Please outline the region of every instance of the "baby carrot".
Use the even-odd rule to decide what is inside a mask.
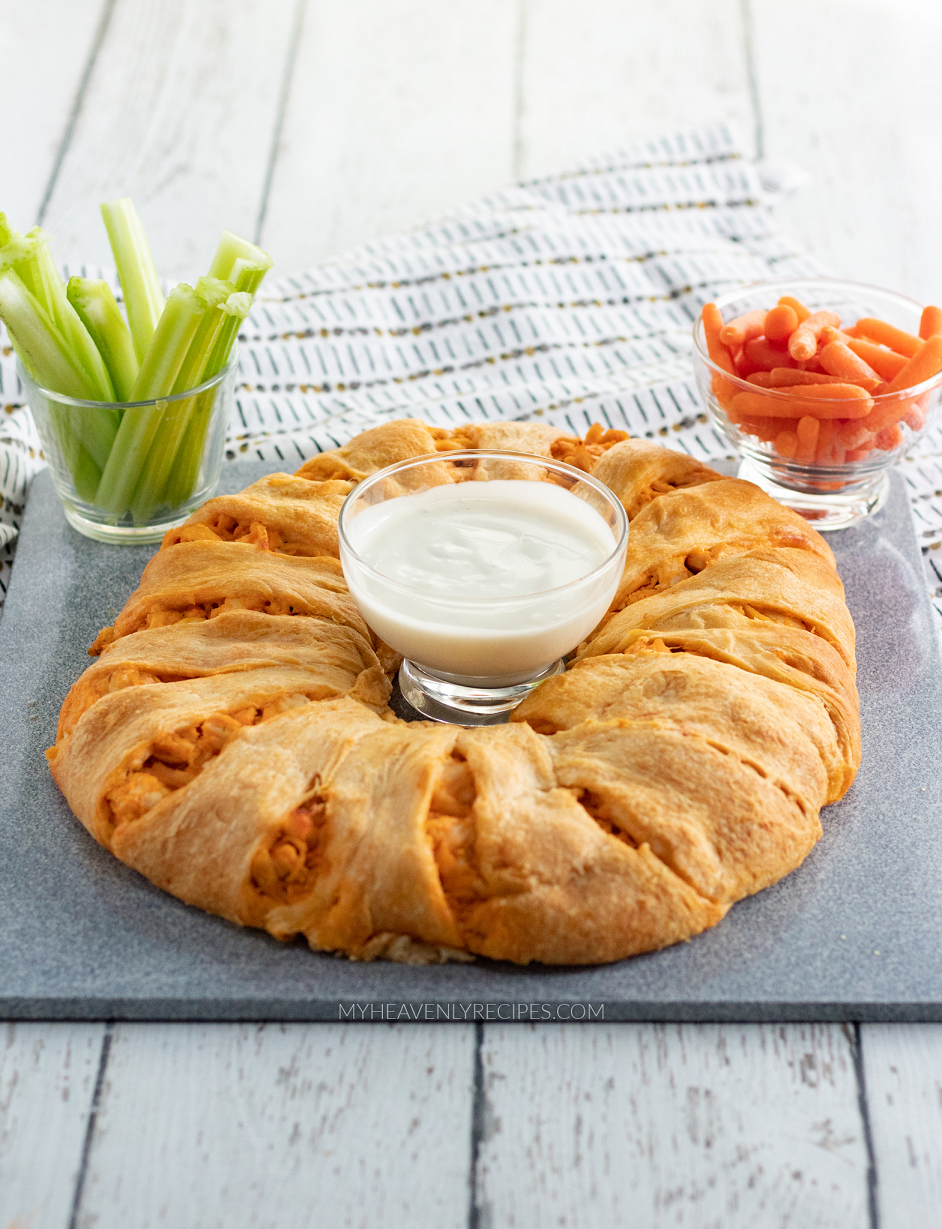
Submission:
[[[922,343],[921,339],[876,318],[861,318],[856,323],[856,330],[860,336],[868,340],[883,344],[903,355],[913,357],[918,351]]]
[[[763,333],[770,342],[784,342],[799,324],[798,313],[788,304],[781,303],[777,306],[769,310],[765,316]]]
[[[720,340],[731,349],[744,345],[749,339],[760,336],[763,330],[766,312],[762,310],[755,310],[746,313],[732,320],[723,326],[720,335]]]
[[[782,456],[790,459],[794,456],[798,446],[798,440],[796,432],[788,430],[784,430],[779,432],[774,441],[775,450]]]
[[[794,431],[780,431],[774,440],[775,450],[780,457],[787,457],[790,461],[798,449],[798,437]]]
[[[846,382],[840,376],[803,370],[780,367],[774,369],[769,373],[771,380],[770,387],[786,387],[805,384],[833,384]]]
[[[869,413],[873,403],[864,390],[852,385],[828,384],[778,389],[779,395],[769,395],[759,391],[755,393],[740,392],[732,399],[730,415],[782,418],[798,418],[809,414],[819,418],[840,419],[863,418]]]
[[[870,433],[875,435],[883,429],[895,424],[908,413],[913,403],[913,399],[898,395],[880,399],[866,417],[860,421]]]
[[[819,431],[819,422],[816,417],[806,416],[800,419],[797,425],[796,433],[797,445],[794,458],[797,462],[809,464],[813,462],[815,456]]]
[[[820,418],[851,419],[865,417],[873,407],[873,401],[865,390],[854,384],[840,383],[829,383],[787,387],[780,389],[783,394],[801,401],[806,407],[803,412]]]
[[[942,369],[942,336],[934,335],[919,343],[919,350],[889,383],[884,391],[890,393],[906,388],[910,388],[937,375]]]
[[[704,334],[710,359],[714,364],[730,374],[735,374],[735,369],[730,352],[721,341],[720,337],[723,327],[722,314],[714,303],[706,303],[703,308],[701,314],[704,330]]]
[[[828,325],[821,330],[818,337],[818,354],[827,345],[835,341],[845,341],[846,335],[841,329]]]
[[[833,443],[838,424],[832,419],[824,419],[819,421],[819,429],[815,457],[816,462],[820,464],[829,462],[831,448]]]
[[[773,418],[757,416],[744,416],[740,424],[741,430],[766,442],[772,443],[780,431],[780,421]]]
[[[725,377],[718,374],[714,373],[711,380],[712,387],[717,400],[724,409],[727,409],[733,396],[739,391],[737,386]]]
[[[808,411],[801,409],[798,403],[784,397],[770,397],[761,392],[752,393],[740,392],[732,400],[730,411],[730,419],[735,422],[741,421],[743,417],[758,417],[795,418]]]
[[[834,312],[823,310],[811,314],[798,326],[789,339],[788,352],[795,360],[806,360],[815,356],[820,332],[827,325],[838,328],[841,322],[839,316]]]
[[[939,307],[929,305],[923,311],[920,323],[919,336],[924,339],[942,334],[942,311]]]
[[[851,420],[841,424],[838,430],[838,437],[841,444],[845,449],[858,449],[868,443],[872,444],[873,434],[862,420]]]
[[[925,426],[926,418],[926,409],[917,403],[914,403],[900,421],[909,426],[912,430],[917,431],[921,430]]]
[[[772,373],[764,370],[759,370],[746,377],[747,382],[763,388],[768,388],[772,386]]]
[[[790,296],[782,296],[778,301],[778,305],[790,307],[796,314],[798,324],[803,323],[811,314],[809,309],[798,300]]]
[[[856,462],[865,459],[873,449],[864,447],[865,448],[852,449],[845,450],[845,462]]]
[[[842,341],[833,339],[818,353],[818,361],[827,373],[870,386],[868,391],[873,391],[881,382],[880,377],[871,367]]]
[[[877,448],[886,451],[890,451],[900,446],[903,442],[903,437],[902,432],[898,424],[893,424],[883,429],[877,434],[875,442]]]
[[[845,333],[846,343],[849,348],[862,359],[884,380],[892,380],[906,364],[906,357],[867,340],[853,338]]]
[[[757,337],[746,341],[743,350],[745,360],[755,370],[771,370],[775,367],[792,367],[794,362],[787,353],[772,346],[765,337]]]

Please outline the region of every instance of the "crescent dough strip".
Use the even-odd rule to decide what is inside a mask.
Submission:
[[[843,598],[843,587],[833,567],[812,552],[787,548],[769,549],[762,548],[722,559],[693,577],[631,605],[611,617],[581,655],[598,655],[622,651],[636,629],[686,629],[702,627],[747,627],[751,621],[766,621],[812,631],[831,644],[853,670],[855,666],[853,624]]]
[[[247,541],[289,555],[339,557],[337,519],[342,503],[354,484],[347,481],[314,482],[284,474],[271,474],[251,485],[239,494],[220,496],[210,500],[199,509],[180,527],[169,531],[164,540],[164,547],[195,540]]]
[[[269,551],[247,543],[196,541],[161,549],[145,567],[141,582],[114,624],[115,638],[147,628],[164,626],[190,619],[200,621],[223,611],[249,609],[272,615],[313,615],[351,627],[370,639],[370,633],[348,591],[339,562],[331,557],[294,557]]]
[[[843,778],[843,764],[826,707],[814,696],[708,658],[652,652],[643,655],[591,657],[537,690],[513,713],[513,721],[524,721],[542,732],[566,730],[588,721],[621,721],[644,722],[704,738],[712,745],[754,766],[757,772],[799,800],[805,810],[816,813],[827,798],[829,779]]]
[[[819,535],[752,485],[728,479],[683,455],[594,427],[582,441],[542,424],[472,424],[450,431],[409,420],[384,424],[307,463],[296,476],[272,475],[240,494],[213,499],[166,539],[120,616],[93,646],[101,655],[66,697],[50,767],[80,820],[115,855],[179,899],[284,939],[303,934],[313,949],[421,963],[482,955],[517,962],[596,964],[672,944],[717,923],[735,901],[778,880],[799,865],[820,835],[819,808],[848,789],[860,760],[853,629],[831,553]],[[359,479],[396,460],[438,453],[437,481],[453,481],[446,454],[467,446],[508,448],[567,459],[610,484],[633,519],[620,600],[568,671],[532,692],[509,725],[471,729],[398,720],[386,707],[393,656],[370,632],[349,596],[337,559],[335,519],[340,499]]]
[[[252,611],[231,611],[204,622],[191,621],[130,634],[112,643],[71,689],[61,709],[57,739],[68,738],[82,714],[103,696],[128,687],[280,666],[297,666],[309,672],[307,694],[343,695],[356,688],[364,701],[382,711],[392,689],[371,646],[358,631],[317,618],[273,617]],[[369,701],[365,695],[371,687],[375,693]]]
[[[650,501],[670,491],[723,480],[722,475],[684,454],[670,451],[648,441],[632,439],[615,445],[599,460],[591,471],[593,475],[612,489],[620,499],[631,522]]]
[[[823,538],[800,515],[774,501],[752,483],[727,478],[710,484],[673,490],[648,503],[632,520],[623,578],[610,608],[616,611],[651,594],[668,589],[723,558],[764,547],[784,547],[812,551],[834,567],[834,557]]]

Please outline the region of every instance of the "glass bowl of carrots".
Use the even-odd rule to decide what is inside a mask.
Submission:
[[[903,295],[850,281],[819,278],[756,284],[738,289],[704,306],[694,330],[695,370],[701,394],[717,426],[743,457],[738,476],[751,480],[824,530],[843,528],[880,509],[889,491],[888,469],[932,426],[942,400],[942,308],[924,307]]]

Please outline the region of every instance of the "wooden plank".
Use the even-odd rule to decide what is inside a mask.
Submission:
[[[594,0],[576,5],[569,0],[528,0],[521,65],[518,152],[518,174],[522,179],[552,173],[594,155],[617,150],[634,141],[717,121],[734,122],[748,141],[753,133],[753,112],[743,47],[743,31],[739,0],[657,0]]]
[[[101,201],[131,194],[142,215],[160,274],[173,280],[206,271],[223,227],[252,236],[264,191],[294,13],[293,3],[261,0],[164,0],[142,4],[137,0],[118,0],[44,219],[59,258],[70,263],[113,263],[98,208]]]
[[[938,1229],[942,1224],[942,1025],[861,1025],[861,1046],[873,1145],[878,1181],[876,1190],[880,1229]]]
[[[399,0],[394,6],[379,0],[308,0],[262,237],[280,272],[290,272],[399,227],[416,224],[512,179],[514,80],[518,6],[502,0],[453,0],[445,7],[437,0]]]
[[[851,1040],[839,1026],[560,1025],[487,1027],[483,1052],[483,1132],[478,1152],[476,1192],[480,1223],[525,1229],[564,1224],[569,1229],[596,1229],[601,1225],[685,1226],[691,1229],[748,1229],[793,1226],[797,1229],[861,1229],[868,1224],[867,1153],[859,1110]]]
[[[139,1229],[160,1224],[180,1229],[219,1229],[401,1225],[446,1229],[466,1224],[474,1043],[474,1029],[459,1026],[227,1025],[120,1025],[115,1032],[77,1224],[104,1229]]]
[[[70,116],[106,5],[104,0],[87,0],[63,5],[62,0],[0,0],[0,48],[4,49],[0,85],[0,165],[3,169],[1,206],[16,229],[25,230],[36,224],[47,185],[69,122]]]
[[[783,6],[772,0],[752,0],[755,56],[766,158],[794,160],[812,174],[811,182],[776,211],[780,222],[837,275],[892,288],[932,303],[942,297],[942,162],[934,153],[938,139],[936,118],[942,108],[942,79],[937,68],[942,57],[942,6],[917,0],[867,5],[864,11],[844,0],[798,0]]]
[[[68,1223],[76,1180],[79,1173],[90,1107],[98,1073],[104,1030],[103,1024],[71,1024],[9,1023],[0,1025],[0,1225],[20,1229],[60,1229]]]

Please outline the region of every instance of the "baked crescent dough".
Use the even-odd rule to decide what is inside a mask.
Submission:
[[[191,904],[286,940],[302,934],[315,950],[420,963],[484,956],[517,962],[594,964],[664,947],[716,925],[734,902],[775,882],[800,864],[821,834],[819,810],[848,790],[861,759],[853,629],[830,548],[804,520],[748,483],[728,479],[686,456],[595,427],[581,441],[546,425],[475,423],[449,432],[406,419],[383,425],[307,462],[295,475],[271,474],[239,494],[212,499],[166,538],[112,628],[105,628],[91,651],[101,656],[76,682],[63,705],[50,768],[77,816],[98,842],[160,887]],[[506,725],[471,729],[398,719],[387,706],[397,657],[372,634],[349,595],[338,560],[336,519],[342,501],[357,482],[396,460],[468,447],[510,449],[567,460],[610,485],[632,519],[624,576],[612,609],[564,673],[531,692]]]

